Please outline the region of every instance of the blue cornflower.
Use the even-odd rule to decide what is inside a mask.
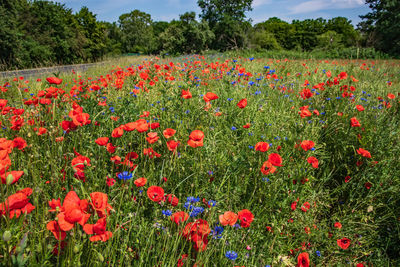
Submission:
[[[321,252],[320,251],[316,251],[316,255],[319,257],[321,257]]]
[[[212,207],[216,206],[217,202],[213,200],[209,200],[208,202],[208,206],[209,205]]]
[[[190,213],[190,217],[196,217],[202,213],[204,212],[204,208],[202,207],[193,207],[192,211]]]
[[[189,196],[188,198],[187,196],[187,202],[194,203],[201,201],[200,200],[200,198],[198,197]]]
[[[121,173],[120,173],[117,175],[119,179],[123,180],[127,180],[131,179],[133,175],[131,175],[133,174],[126,171],[125,171]]]
[[[162,210],[162,214],[165,216],[171,216],[172,215],[172,211],[170,210]]]
[[[233,260],[237,259],[238,256],[236,252],[232,251],[227,251],[225,254],[225,255],[228,259]]]
[[[231,129],[232,130],[234,131],[238,129],[236,127],[232,126]]]
[[[224,230],[224,228],[220,226],[216,226],[214,229],[214,230],[211,231],[211,235],[212,235],[214,239],[218,239],[222,238],[222,234]]]

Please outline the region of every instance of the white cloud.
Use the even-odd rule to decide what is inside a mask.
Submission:
[[[288,8],[291,14],[295,14],[310,13],[321,10],[332,9],[343,9],[354,8],[365,4],[363,0],[310,0]]]
[[[257,7],[262,6],[268,4],[272,3],[271,2],[271,0],[254,0],[252,4],[253,9],[255,7]]]

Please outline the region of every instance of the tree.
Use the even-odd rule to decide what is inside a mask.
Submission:
[[[279,50],[283,48],[279,45],[279,44],[274,34],[266,30],[262,29],[260,30],[256,30],[252,33],[250,38],[251,40],[252,48],[259,49],[275,50]]]
[[[366,0],[366,4],[368,4],[372,11],[365,15],[359,17],[365,20],[358,25],[358,26],[361,31],[369,37],[370,43],[377,49],[386,53],[388,53],[398,57],[400,56],[400,1],[396,0]]]
[[[99,23],[96,19],[96,15],[91,12],[87,7],[82,7],[81,9],[75,16],[81,28],[81,30],[84,35],[86,39],[86,42],[84,46],[85,51],[84,56],[85,54],[85,60],[89,59],[94,61],[103,57],[106,52],[106,28],[104,24]]]
[[[221,50],[225,50],[231,48],[236,48],[243,47],[246,43],[246,33],[251,27],[250,23],[244,19],[246,18],[245,12],[253,10],[251,6],[253,0],[232,0],[228,1],[222,0],[198,0],[197,2],[202,11],[200,17],[206,21],[216,36],[215,42],[213,44],[213,48]]]
[[[178,21],[175,20],[171,22],[168,28],[161,34],[160,38],[160,42],[163,46],[163,52],[171,54],[190,53],[197,53],[207,49],[214,37],[214,35],[208,26],[208,23],[204,21],[200,22],[196,21],[196,17],[195,12],[187,12],[180,16],[180,20]]]
[[[295,27],[296,31],[295,38],[300,45],[303,50],[309,51],[315,48],[318,43],[317,36],[324,33],[326,30],[326,21],[322,17],[317,19],[308,19],[301,21],[297,20],[293,20],[292,23]]]
[[[348,47],[357,45],[357,44],[359,40],[359,33],[356,31],[351,23],[351,21],[344,17],[336,17],[329,20],[328,21],[326,25],[326,30],[331,31],[333,31],[341,35],[341,39],[342,39],[341,43],[345,46]]]
[[[255,25],[254,28],[257,31],[264,31],[262,30],[269,32],[273,34],[280,47],[282,47],[289,50],[295,48],[296,45],[294,37],[295,35],[295,26],[276,17],[271,17],[273,18],[270,18],[266,21]]]
[[[154,45],[154,36],[153,32],[151,15],[146,13],[139,10],[133,10],[132,12],[123,14],[119,18],[119,25],[121,29],[123,49],[124,52],[139,52],[146,53],[151,51]]]

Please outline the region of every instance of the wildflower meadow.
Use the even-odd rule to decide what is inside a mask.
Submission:
[[[0,81],[0,266],[330,266],[395,266],[400,264],[400,113],[400,62],[395,60],[331,60],[242,57],[232,53],[206,56],[195,55],[172,58],[144,57],[129,57],[82,72],[75,72],[35,77],[16,77]]]

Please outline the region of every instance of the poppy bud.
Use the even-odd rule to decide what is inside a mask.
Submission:
[[[104,258],[102,254],[100,253],[98,253],[98,258],[100,262],[104,262]]]
[[[13,175],[11,174],[9,174],[6,179],[6,183],[7,185],[11,185],[13,183],[14,179]]]
[[[3,241],[7,242],[10,241],[12,236],[11,237],[11,232],[7,230],[3,233]]]
[[[74,246],[73,251],[75,252],[73,253],[78,253],[79,251],[79,247],[78,246]]]

